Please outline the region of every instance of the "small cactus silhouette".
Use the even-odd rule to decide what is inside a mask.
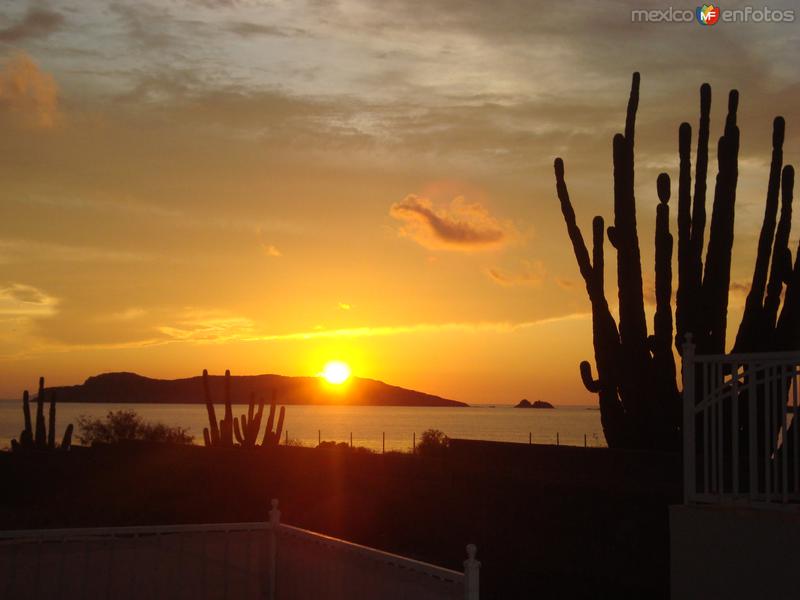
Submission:
[[[257,410],[255,394],[251,394],[246,415],[241,415],[239,419],[234,418],[231,404],[230,371],[226,369],[225,376],[225,417],[217,423],[215,410],[209,389],[208,372],[203,370],[203,384],[205,400],[209,421],[209,427],[203,430],[205,445],[209,447],[234,447],[234,439],[242,447],[256,447],[263,417],[264,399],[259,397]],[[273,432],[276,407],[276,394],[273,389],[268,420],[260,446],[277,446],[280,441],[285,415],[285,407],[280,408],[277,426]]]
[[[14,439],[11,443],[13,451],[44,450],[52,450],[59,449],[68,451],[71,447],[73,425],[68,423],[60,446],[56,446],[56,392],[50,392],[50,400],[47,424],[44,413],[45,391],[45,382],[44,377],[40,377],[38,394],[36,399],[37,409],[36,414],[35,431],[32,424],[29,393],[26,389],[23,393],[23,407],[24,427],[18,439]]]

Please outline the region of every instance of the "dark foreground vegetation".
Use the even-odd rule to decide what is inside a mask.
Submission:
[[[266,520],[270,498],[279,497],[285,522],[460,570],[466,542],[476,542],[482,562],[482,598],[668,598],[668,504],[680,501],[680,468],[678,455],[626,451],[452,440],[439,455],[374,454],[341,448],[319,449],[283,446],[249,449],[135,443],[73,447],[70,452],[0,453],[0,475],[5,492],[0,500],[0,529]]]

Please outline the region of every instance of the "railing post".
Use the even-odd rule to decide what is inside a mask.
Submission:
[[[477,548],[475,544],[468,544],[466,547],[468,557],[464,562],[465,600],[479,600],[479,573],[481,562],[475,559]]]
[[[269,512],[269,522],[270,526],[269,533],[268,564],[268,572],[269,580],[267,590],[267,600],[275,600],[277,596],[277,536],[280,525],[280,520],[281,512],[278,507],[279,503],[277,499],[271,499],[271,509]]]
[[[692,333],[686,332],[683,346],[682,363],[683,397],[683,467],[684,489],[684,505],[694,498],[696,481],[695,470],[696,451],[695,444],[695,346],[692,340]]]

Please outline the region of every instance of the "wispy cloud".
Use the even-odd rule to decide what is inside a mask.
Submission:
[[[459,250],[463,251],[493,249],[505,245],[514,234],[513,225],[509,222],[503,222],[492,216],[487,209],[477,202],[468,202],[462,197],[457,197],[446,207],[436,207],[430,199],[411,194],[401,201],[393,204],[390,209],[391,216],[405,223],[399,230],[400,234],[414,240],[422,246],[433,249]]]
[[[174,325],[163,325],[156,328],[167,340],[176,341],[206,343],[217,343],[250,339],[254,336],[255,324],[251,319],[226,312],[200,309],[187,309]]]
[[[546,269],[541,261],[536,261],[522,260],[520,269],[515,271],[507,271],[497,268],[491,268],[487,269],[487,273],[494,282],[500,285],[509,287],[514,286],[529,286],[534,287],[540,285],[543,281],[546,275]]]
[[[560,277],[556,277],[555,282],[559,287],[565,290],[572,290],[577,288],[577,284],[574,280]]]
[[[44,37],[57,30],[63,25],[64,19],[61,14],[41,8],[31,7],[26,13],[21,21],[4,29],[0,29],[0,42],[11,43],[16,43],[35,38]]]
[[[147,315],[147,311],[142,308],[136,307],[132,307],[127,309],[107,315],[101,319],[103,320],[114,321],[132,321],[143,317]]]
[[[433,333],[511,333],[543,325],[567,321],[586,319],[590,317],[590,313],[573,313],[560,316],[528,321],[489,321],[467,322],[433,323],[421,323],[408,325],[374,326],[308,331],[277,334],[264,334],[246,338],[245,341],[308,340],[330,338],[351,338]]]
[[[293,37],[307,33],[302,29],[293,27],[286,27],[269,24],[250,22],[232,22],[226,27],[229,31],[243,37],[262,36],[285,37]]]
[[[12,283],[0,288],[0,316],[35,317],[49,316],[55,314],[59,302],[58,299],[33,286],[19,283]]]
[[[53,243],[45,243],[32,240],[8,239],[0,240],[0,263],[22,262],[26,261],[49,262],[114,262],[125,263],[146,261],[154,258],[151,254],[140,252],[132,252],[101,247],[81,246]]]

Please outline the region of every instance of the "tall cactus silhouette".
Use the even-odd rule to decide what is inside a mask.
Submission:
[[[580,373],[587,390],[598,394],[604,433],[610,447],[676,449],[681,419],[681,395],[676,382],[677,369],[673,352],[672,273],[673,238],[669,226],[670,177],[662,172],[655,181],[658,200],[655,239],[655,310],[652,336],[647,334],[634,189],[634,138],[640,79],[638,72],[633,75],[624,132],[613,137],[614,223],[606,232],[617,253],[619,327],[610,310],[604,289],[603,217],[593,220],[593,244],[591,260],[567,190],[563,159],[557,158],[554,164],[557,194],[577,262],[592,306],[594,350],[598,377],[594,378],[588,361],[580,363]],[[703,261],[711,99],[711,87],[705,83],[700,89],[700,113],[693,192],[691,166],[691,125],[682,122],[678,131],[679,174],[677,223],[678,239],[678,280],[674,326],[674,344],[680,355],[685,335],[691,331],[700,353],[725,353],[736,194],[738,179],[739,130],[737,125],[738,91],[730,91],[724,131],[718,142],[718,163],[705,265]],[[773,126],[773,149],[765,212],[752,283],[733,351],[791,350],[800,348],[800,250],[793,267],[787,241],[790,233],[794,172],[791,166],[781,166],[785,121],[777,116]],[[779,194],[781,199],[780,221],[776,224]],[[780,299],[785,286],[783,306]]]

